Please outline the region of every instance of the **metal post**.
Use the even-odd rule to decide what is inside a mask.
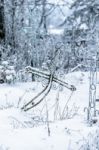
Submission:
[[[96,46],[94,52],[94,54],[91,53],[90,55],[91,59],[90,60],[90,73],[89,88],[89,105],[88,107],[87,118],[90,123],[93,119],[93,117],[96,117],[96,95],[97,81],[97,71],[98,65],[97,67],[98,63],[98,41],[99,37],[98,39],[98,34],[96,34],[96,38],[95,36],[96,40]],[[97,33],[98,33],[99,32],[95,32]]]
[[[88,121],[91,121],[93,116],[94,118],[96,115],[96,93],[97,79],[97,61],[96,56],[94,59],[93,57],[90,61],[90,73],[89,88],[89,100],[88,115],[88,119],[87,117]]]

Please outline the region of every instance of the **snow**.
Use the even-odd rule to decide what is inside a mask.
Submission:
[[[28,112],[25,112],[20,109],[23,105],[25,103],[33,98],[36,94],[40,92],[43,88],[40,82],[29,82],[10,84],[1,84],[0,87],[0,149],[3,150],[61,150],[78,150],[81,145],[83,150],[90,137],[90,146],[92,146],[92,143],[95,138],[96,133],[98,133],[99,121],[91,127],[89,126],[86,120],[86,116],[87,112],[83,109],[88,106],[89,92],[89,73],[85,72],[73,72],[65,75],[65,81],[69,83],[76,86],[77,90],[73,93],[69,90],[65,88],[61,91],[58,90],[58,86],[56,90],[52,89],[50,93],[42,103],[34,109]],[[68,103],[68,107],[67,116],[65,115],[62,119],[62,114],[65,106],[71,94],[73,94],[70,99]],[[55,107],[58,98],[60,110],[58,113]],[[46,104],[48,111],[48,119],[46,115]],[[50,136],[48,134],[48,124],[49,122]],[[94,144],[92,150],[96,149]]]
[[[48,33],[56,35],[54,34],[59,35],[63,34],[64,30],[65,29],[57,29],[52,27],[51,29],[51,26],[48,30]]]
[[[63,0],[53,0],[55,1],[51,0],[47,0],[50,2],[48,3],[60,4],[64,4],[68,3],[66,4],[70,3],[69,4],[73,3],[73,0],[68,0],[70,1],[66,0],[65,1]]]
[[[51,3],[55,5],[55,8],[53,9],[53,13],[52,13],[47,17],[49,21],[48,24],[49,22],[48,28],[48,32],[52,34],[63,34],[65,26],[62,26],[60,29],[60,25],[65,21],[67,17],[72,15],[74,10],[70,8],[73,2],[73,0],[68,0],[70,1],[66,0],[65,1],[63,0],[56,0],[52,1],[54,0],[49,0],[49,3]]]
[[[81,23],[80,29],[86,29],[84,30],[88,29],[88,27],[84,22],[82,25]]]
[[[8,62],[7,61],[3,61],[2,64],[2,65],[7,66],[8,66]]]

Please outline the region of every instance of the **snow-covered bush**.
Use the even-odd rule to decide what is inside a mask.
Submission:
[[[11,83],[15,81],[16,77],[16,73],[14,67],[15,66],[10,66],[8,62],[7,61],[3,61],[0,66],[0,83],[6,83],[4,82],[9,83]]]
[[[77,146],[79,150],[99,150],[99,130],[94,131],[96,132],[91,133],[90,132],[86,138],[82,137],[84,138],[78,142],[77,141]]]
[[[24,70],[19,70],[17,73],[17,80],[23,82],[30,81],[28,80],[32,79],[32,74],[30,73],[28,73]]]

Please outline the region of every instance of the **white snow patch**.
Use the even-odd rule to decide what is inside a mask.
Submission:
[[[77,89],[73,94],[68,103],[68,119],[59,120],[60,115],[62,115],[63,110],[66,103],[70,97],[71,91],[65,88],[60,92],[57,90],[51,90],[50,94],[46,97],[46,101],[44,101],[37,107],[35,109],[28,112],[24,112],[20,109],[23,104],[33,98],[36,94],[42,90],[42,87],[40,83],[31,82],[25,83],[17,83],[13,85],[9,85],[5,84],[0,85],[0,146],[1,150],[47,150],[45,149],[52,150],[77,150],[82,145],[82,150],[86,148],[86,142],[88,145],[88,139],[90,144],[91,148],[96,149],[95,137],[98,133],[99,121],[91,127],[89,127],[86,121],[86,112],[84,112],[84,108],[88,106],[89,92],[89,73],[85,72],[74,72],[66,75],[64,80],[69,83],[75,85]],[[48,131],[46,115],[46,107],[45,103],[47,100],[49,122],[50,136],[48,136]],[[55,105],[57,101],[58,96],[59,100],[60,113],[55,117]],[[22,99],[20,106],[18,103],[20,98]],[[77,112],[75,112],[75,108],[78,108]],[[9,104],[12,104],[11,108]],[[99,88],[96,89],[99,91]],[[67,109],[66,111],[65,113],[67,113]],[[42,122],[40,125],[40,121]],[[92,144],[94,140],[94,144]],[[97,137],[98,140],[98,134]]]

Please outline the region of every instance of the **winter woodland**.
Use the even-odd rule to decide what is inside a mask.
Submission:
[[[0,150],[78,150],[99,150],[99,0],[0,0]]]

